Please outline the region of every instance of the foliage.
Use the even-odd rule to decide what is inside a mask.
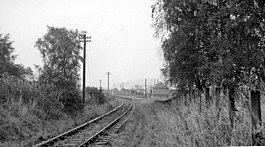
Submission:
[[[1,57],[0,60],[1,58],[0,62],[2,63],[1,65],[5,63],[11,63],[16,59],[14,58],[17,56],[13,55],[12,54],[14,50],[13,45],[12,47],[12,43],[14,42],[10,41],[10,37],[8,33],[7,35],[0,34],[0,45],[1,49],[0,56]],[[1,72],[3,70],[2,68]]]
[[[80,94],[77,90],[78,89],[73,89],[70,91],[64,91],[61,96],[61,100],[64,107],[63,108],[63,109],[66,113],[71,115],[75,115],[76,113],[81,111],[83,107]]]
[[[87,95],[88,93],[91,98],[93,102],[94,101],[95,101],[100,104],[104,103],[106,99],[105,98],[104,94],[103,94],[102,90],[97,89],[99,88],[93,87],[86,87],[86,90],[85,88]]]
[[[251,119],[248,114],[248,109],[242,109],[236,112],[236,117],[235,122],[237,125],[231,130],[227,109],[223,108],[217,110],[215,105],[208,106],[207,108],[205,103],[203,103],[203,107],[200,109],[198,100],[185,102],[183,97],[177,101],[176,99],[168,104],[164,104],[158,103],[154,105],[157,110],[157,118],[160,123],[156,126],[163,126],[163,131],[159,131],[154,137],[154,139],[163,141],[166,144],[162,146],[230,146],[247,146],[251,145],[250,129],[249,124]],[[241,106],[247,101],[241,98],[237,100],[237,104]],[[225,98],[221,98],[221,105],[227,105]],[[160,134],[164,135],[162,140]],[[218,120],[218,114],[220,115]]]
[[[25,68],[23,65],[19,64],[15,64],[14,62],[16,57],[16,55],[13,55],[14,50],[13,43],[10,39],[10,35],[9,34],[3,35],[5,34],[0,34],[0,74],[4,74],[4,73],[12,75],[18,77],[24,77],[27,75],[28,75],[32,74],[32,70],[28,67],[29,68]]]
[[[164,0],[157,0],[153,7],[152,14],[154,22],[153,26],[156,30],[155,37],[162,37],[162,46],[165,62],[162,71],[165,77],[173,84],[178,84],[179,87],[188,87],[195,84],[199,87],[199,85],[205,86],[205,82],[220,85],[232,87],[242,84],[249,84],[249,78],[254,76],[262,77],[265,56],[264,51],[264,11],[262,1],[254,1],[250,0],[244,1],[209,1],[197,0],[193,1],[189,0],[178,1]],[[255,81],[257,78],[251,78]]]
[[[265,10],[263,1],[248,0],[242,1],[218,0],[214,1],[194,0],[173,1],[171,0],[158,0],[153,6],[153,12],[154,26],[156,30],[155,36],[162,37],[162,47],[164,55],[165,63],[162,71],[164,75],[172,84],[176,84],[183,89],[191,89],[194,85],[201,90],[205,86],[205,96],[207,101],[210,100],[207,85],[217,85],[228,89],[227,95],[228,99],[228,111],[231,128],[234,129],[234,119],[236,115],[235,98],[235,89],[242,88],[261,88],[261,80],[265,81],[264,67],[265,65],[265,56],[264,51],[265,47],[264,22],[264,18]],[[251,117],[254,118],[254,109],[260,110],[259,102],[256,108],[251,109]],[[219,99],[216,102],[217,109],[219,109]],[[258,125],[253,120],[252,126]],[[252,100],[252,104],[256,103]]]
[[[44,64],[43,68],[39,68],[38,71],[40,72],[39,81],[40,83],[54,85],[57,95],[56,97],[61,101],[66,112],[74,112],[71,110],[77,110],[75,106],[81,107],[80,102],[81,98],[78,92],[79,84],[78,86],[79,76],[78,71],[80,66],[79,62],[83,58],[79,55],[81,48],[79,45],[79,35],[77,30],[73,31],[74,30],[68,30],[65,28],[58,28],[47,26],[48,31],[43,37],[38,39],[35,45],[38,49],[42,55]]]
[[[76,97],[79,96],[79,91],[75,91],[76,93],[72,91],[62,93],[63,96],[67,96],[64,102],[58,99],[58,92],[54,85],[42,84],[36,81],[31,81],[6,74],[0,76],[0,146],[32,146],[37,143],[38,138],[42,138],[47,139],[57,134],[61,133],[70,129],[77,125],[81,124],[106,112],[111,110],[116,102],[113,98],[111,105],[108,101],[102,105],[99,105],[95,103],[90,103],[80,112],[81,101]]]
[[[81,46],[79,46],[78,33],[77,29],[74,31],[63,28],[58,28],[46,26],[48,27],[48,33],[41,38],[39,38],[35,45],[39,50],[43,58],[44,65],[42,73],[40,80],[45,83],[54,83],[58,87],[65,88],[66,85],[75,87],[79,79],[78,70],[80,66],[79,61],[83,59],[80,55]]]

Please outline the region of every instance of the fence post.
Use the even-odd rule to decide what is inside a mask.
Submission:
[[[250,93],[250,106],[251,124],[251,128],[252,144],[250,145],[260,145],[260,140],[262,136],[262,130],[261,132],[262,127],[261,112],[260,102],[260,98],[261,96],[260,91],[256,90],[251,90]]]
[[[235,90],[232,86],[231,88],[227,88],[228,92],[228,105],[229,103],[228,107],[229,117],[231,125],[232,131],[234,127],[235,108]]]
[[[250,145],[253,145],[253,141],[252,132],[252,120],[251,109],[252,111],[251,102],[251,89],[249,92],[249,115],[250,121],[249,119],[250,125],[250,139],[251,137],[250,142],[251,140]]]
[[[215,95],[216,105],[217,119],[217,123],[219,121],[220,113],[220,108],[221,94],[221,88],[219,87],[215,87],[215,91],[214,89],[215,93],[214,91]]]
[[[210,103],[210,89],[211,88],[207,87],[205,89],[205,99],[207,104],[209,105]]]

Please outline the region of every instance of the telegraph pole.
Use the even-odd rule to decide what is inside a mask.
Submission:
[[[109,78],[110,72],[107,72],[108,78],[108,83],[107,87],[108,93],[109,95]]]
[[[86,42],[91,42],[91,36],[87,37],[86,35],[86,31],[82,31],[82,35],[80,35],[80,39],[79,42],[84,42],[84,45],[83,50],[84,48],[83,55],[83,104],[85,104],[85,78],[86,74],[85,76],[86,70],[85,71],[86,63]]]

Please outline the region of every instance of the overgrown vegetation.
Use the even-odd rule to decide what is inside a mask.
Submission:
[[[95,102],[99,104],[101,104],[105,102],[106,100],[104,95],[102,89],[99,89],[95,87],[86,87],[86,93],[88,93],[90,97],[89,100],[89,102],[95,103]]]
[[[244,106],[247,101],[244,96],[239,94],[236,98],[236,107],[241,109],[236,112],[236,119],[234,120],[236,124],[234,128],[230,128],[230,121],[227,109],[228,105],[227,98],[224,94],[220,97],[221,101],[220,103],[223,107],[219,110],[213,105],[207,106],[205,99],[201,100],[204,102],[200,103],[197,99],[193,99],[186,101],[189,97],[176,99],[169,103],[163,103],[165,104],[158,103],[154,104],[155,109],[157,117],[159,123],[158,126],[164,126],[163,131],[158,134],[157,136],[155,135],[154,139],[164,143],[164,145],[169,146],[223,146],[236,145],[243,146],[247,146],[251,145],[250,117],[248,108]],[[202,105],[202,108],[199,107]]]
[[[225,0],[184,0],[180,1],[164,0],[157,0],[152,7],[152,16],[154,21],[153,25],[156,30],[155,36],[161,38],[162,42],[162,47],[165,63],[162,72],[168,83],[175,86],[190,98],[195,97],[200,100],[201,93],[204,92],[205,100],[207,101],[209,109],[214,105],[222,107],[220,104],[221,98],[217,97],[214,101],[210,96],[210,87],[214,88],[218,91],[227,89],[228,104],[227,111],[231,129],[239,125],[233,123],[236,116],[236,92],[242,89],[247,96],[250,95],[249,101],[250,113],[252,118],[251,122],[253,129],[253,145],[257,143],[257,139],[261,136],[260,130],[262,125],[260,105],[260,101],[262,85],[265,81],[264,69],[265,65],[265,54],[264,15],[265,11],[264,6],[264,1],[256,0],[235,1]],[[200,110],[205,108],[201,103]],[[182,109],[186,108],[179,105]],[[188,97],[181,97],[186,99]]]
[[[31,146],[37,142],[47,139],[57,134],[70,129],[82,123],[98,116],[112,109],[115,105],[115,101],[107,101],[100,104],[96,101],[92,100],[86,102],[85,107],[78,111],[74,110],[74,107],[66,107],[68,108],[72,108],[71,113],[65,110],[62,103],[56,98],[57,93],[54,87],[50,85],[39,85],[38,82],[29,82],[29,81],[6,75],[0,79],[0,90],[1,94],[0,115],[0,146],[25,146],[23,145]],[[87,93],[86,97],[90,97]]]
[[[80,55],[81,48],[79,44],[79,35],[77,30],[74,31],[63,28],[48,27],[48,33],[41,38],[39,38],[35,45],[38,49],[43,57],[43,61],[44,65],[42,68],[38,67],[39,75],[38,82],[41,84],[50,84],[53,88],[53,93],[56,93],[55,99],[59,101],[62,105],[63,109],[66,113],[75,113],[77,110],[82,109],[81,99],[78,88],[79,90],[80,86],[78,85],[79,81],[79,76],[78,72],[80,65],[79,61],[83,59]]]
[[[29,67],[25,68],[23,65],[19,64],[15,64],[14,62],[17,56],[13,54],[14,50],[14,48],[12,44],[13,43],[10,39],[10,35],[8,34],[5,35],[0,33],[0,74],[7,74],[12,75],[18,77],[27,78],[33,74],[32,71],[33,70]]]
[[[43,58],[44,67],[36,66],[38,76],[34,75],[31,69],[14,63],[16,57],[13,53],[12,41],[10,41],[9,35],[0,34],[0,120],[0,146],[17,146],[32,145],[37,142],[48,138],[71,128],[103,113],[110,110],[114,104],[106,101],[103,94],[93,95],[94,93],[87,93],[86,97],[89,97],[98,100],[86,102],[85,105],[81,102],[81,95],[78,72],[82,58],[79,54],[82,48],[79,45],[79,32],[62,28],[57,28],[48,26],[48,32],[42,37],[38,39],[35,46],[40,52]]]

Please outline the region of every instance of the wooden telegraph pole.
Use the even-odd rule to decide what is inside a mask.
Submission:
[[[84,45],[83,50],[84,48],[83,55],[83,104],[85,104],[85,78],[86,74],[85,76],[86,70],[85,71],[86,63],[86,42],[91,42],[91,36],[87,37],[86,35],[86,31],[82,31],[82,35],[80,35],[80,39],[79,42],[84,42]]]
[[[108,93],[109,95],[109,78],[110,72],[107,72],[108,78],[108,83],[107,87]]]

